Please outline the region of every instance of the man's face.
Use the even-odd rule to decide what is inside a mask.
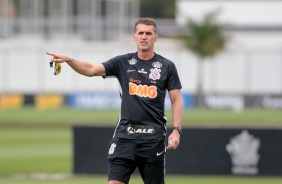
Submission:
[[[154,26],[150,25],[140,24],[138,24],[136,28],[136,31],[134,35],[133,35],[135,43],[136,42],[138,50],[142,51],[143,52],[148,51],[152,49],[154,49],[154,42],[156,42],[158,38],[154,30]]]

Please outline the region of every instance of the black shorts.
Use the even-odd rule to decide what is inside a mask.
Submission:
[[[114,138],[110,143],[110,147],[108,155],[108,180],[115,180],[123,182],[127,184],[129,181],[130,177],[137,167],[139,170],[139,172],[145,184],[164,184],[165,168],[165,156],[166,148],[164,140],[160,141],[154,141],[130,139],[118,138]]]

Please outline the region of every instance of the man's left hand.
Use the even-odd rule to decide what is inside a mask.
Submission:
[[[168,139],[168,144],[167,149],[169,150],[173,150],[177,149],[180,143],[180,134],[177,130],[173,130],[173,131],[170,135]]]

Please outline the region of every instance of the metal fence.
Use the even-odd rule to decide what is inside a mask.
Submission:
[[[132,25],[133,23],[139,15],[139,0],[0,0],[0,38],[29,35],[47,38],[66,37],[78,37],[89,40],[105,40],[118,38],[132,31]]]

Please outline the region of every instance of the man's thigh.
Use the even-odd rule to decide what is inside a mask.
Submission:
[[[145,184],[162,184],[164,183],[165,171],[165,156],[166,150],[164,141],[159,141],[157,142],[149,142],[141,143],[137,150],[137,161],[138,167],[140,174],[143,179]]]
[[[120,138],[114,138],[110,143],[110,147],[108,155],[108,180],[113,180],[120,181],[124,183],[128,183],[130,178],[130,177],[136,168],[137,166],[135,162],[135,145],[133,141],[131,140]]]

